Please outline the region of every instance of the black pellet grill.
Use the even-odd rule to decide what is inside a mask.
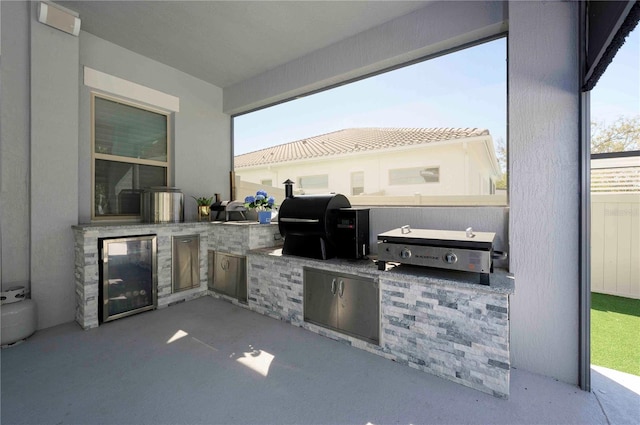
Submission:
[[[299,256],[326,260],[337,256],[343,258],[362,258],[369,253],[368,233],[369,233],[368,209],[354,209],[347,198],[340,194],[329,194],[325,195],[303,195],[286,197],[279,208],[278,217],[279,230],[284,239],[283,254]]]

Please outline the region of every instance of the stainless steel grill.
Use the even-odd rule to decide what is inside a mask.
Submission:
[[[386,262],[391,262],[460,271],[471,272],[479,274],[481,284],[489,285],[489,275],[492,271],[492,259],[507,256],[500,252],[494,252],[493,248],[495,233],[487,232],[474,232],[470,227],[465,231],[450,231],[426,229],[412,229],[408,225],[378,235],[378,270],[386,270]]]

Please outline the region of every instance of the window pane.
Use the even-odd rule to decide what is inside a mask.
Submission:
[[[160,167],[101,160],[95,160],[95,216],[129,215],[140,215],[140,196],[143,188],[154,186],[167,186],[166,167]]]
[[[109,154],[126,157],[160,161],[167,162],[167,116],[157,113],[101,98],[95,96],[95,153]]]
[[[328,188],[328,175],[315,175],[311,176],[307,176],[299,177],[298,182],[298,188],[303,190],[306,189],[319,189]]]
[[[422,167],[416,168],[409,168],[389,170],[389,185],[396,185],[419,184],[428,183],[435,183],[439,182],[439,168],[437,167],[426,168]]]
[[[351,173],[351,195],[358,195],[364,193],[364,172],[355,172]]]

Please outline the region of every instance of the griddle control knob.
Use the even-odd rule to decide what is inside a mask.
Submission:
[[[407,248],[403,248],[400,252],[400,257],[405,260],[410,258],[412,254],[410,250]]]
[[[452,252],[447,252],[444,256],[444,261],[449,264],[453,264],[457,262],[458,259],[456,255]]]

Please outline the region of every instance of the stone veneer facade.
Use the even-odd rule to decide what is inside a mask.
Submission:
[[[252,225],[248,226],[241,222],[228,222],[223,225],[215,226],[209,236],[209,250],[218,252],[245,256],[251,250],[276,246],[281,245],[283,241],[279,232],[277,224],[273,222],[270,226],[262,225]],[[214,298],[222,299],[247,309],[247,304],[241,302],[237,299],[211,290],[207,293]]]
[[[157,308],[164,308],[171,304],[196,298],[209,294],[207,285],[208,277],[207,253],[209,249],[217,249],[221,248],[227,252],[242,254],[251,249],[277,245],[280,241],[277,224],[261,225],[256,222],[195,222],[191,223],[147,224],[90,224],[73,226],[75,241],[76,318],[77,322],[85,329],[98,327],[99,274],[98,239],[148,235],[157,235]],[[195,235],[200,235],[200,287],[172,293],[172,236]]]
[[[406,271],[378,271],[373,262],[364,261],[359,263],[337,260],[324,261],[280,255],[280,250],[251,251],[248,255],[248,308],[260,313],[292,324],[409,366],[502,398],[507,398],[509,394],[510,364],[509,349],[509,294],[513,292],[513,281],[502,272],[491,275],[492,283],[489,287],[468,282],[468,275],[459,273],[454,280],[442,273],[410,268]],[[375,279],[380,284],[380,346],[347,335],[306,322],[303,315],[303,271],[306,266]]]
[[[196,298],[205,294],[207,290],[207,271],[206,252],[208,241],[208,228],[200,223],[173,223],[169,224],[103,225],[83,225],[73,226],[75,241],[76,314],[76,321],[85,329],[98,327],[99,276],[98,238],[113,238],[133,236],[157,235],[157,308],[163,308],[174,302]],[[200,235],[200,287],[172,294],[172,271],[171,267],[172,245],[172,237],[177,236]]]
[[[482,287],[470,289],[446,285],[413,276],[400,275],[390,272],[380,276],[382,315],[381,326],[384,351],[393,354],[395,360],[401,363],[494,395],[501,398],[507,398],[509,394],[510,364],[509,333],[509,294],[485,292]]]
[[[282,240],[276,222],[269,225],[261,225],[252,223],[248,226],[246,222],[236,222],[218,223],[214,222],[212,229],[209,235],[209,249],[221,252],[239,255],[245,255],[247,251],[260,248],[273,247],[281,244]]]

